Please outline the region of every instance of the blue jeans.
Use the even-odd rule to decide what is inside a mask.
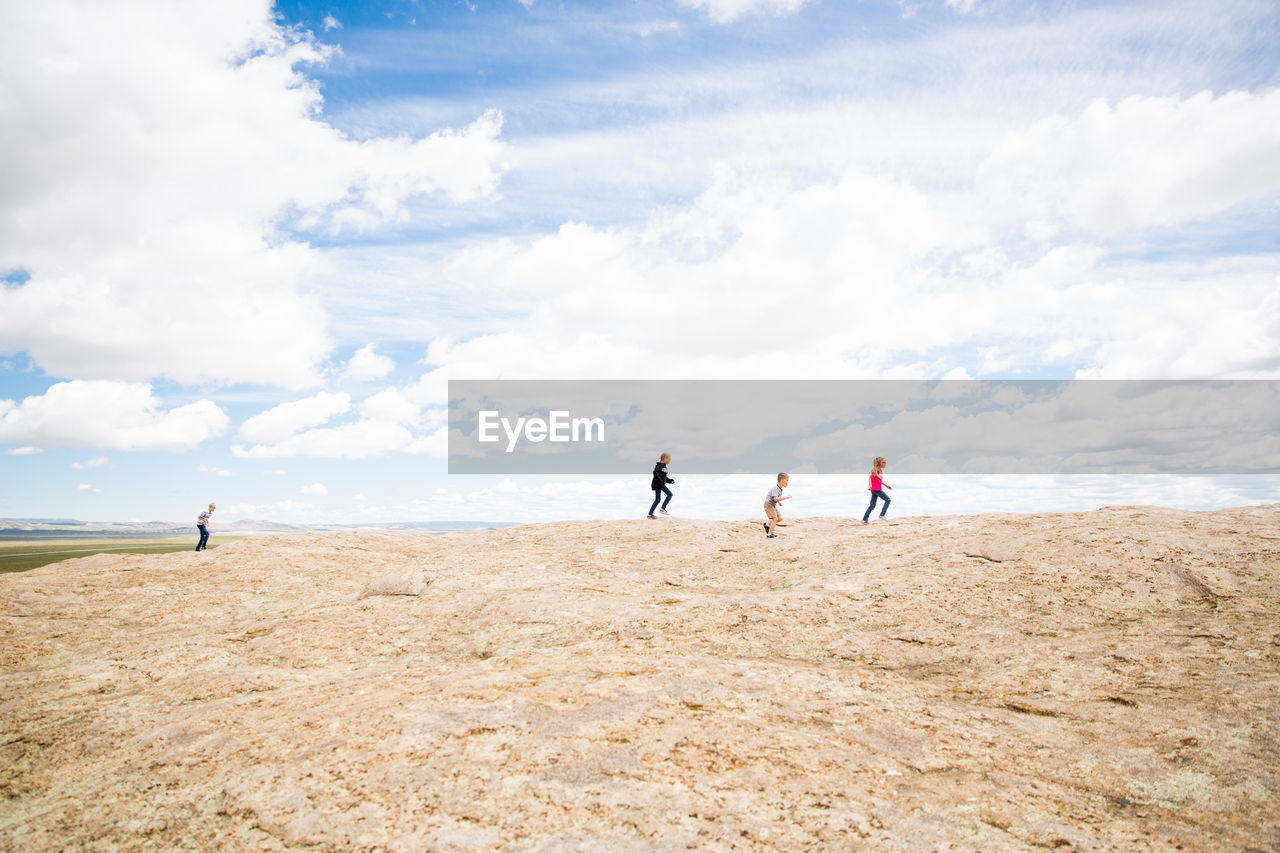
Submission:
[[[200,540],[195,550],[197,551],[204,550],[210,535],[207,526],[201,524],[197,526],[200,533]]]
[[[871,499],[869,507],[863,517],[863,521],[867,521],[876,504],[877,498],[883,499],[884,504],[880,513],[879,517],[883,518],[889,507],[891,500],[883,490],[871,491]]]
[[[653,515],[664,493],[666,497],[662,504],[662,509],[665,510],[672,496],[672,492],[667,486],[663,486],[661,490],[654,489],[655,497],[648,514]]]

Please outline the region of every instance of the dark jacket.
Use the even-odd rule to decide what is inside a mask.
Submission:
[[[658,491],[666,486],[666,484],[675,482],[674,480],[667,477],[667,467],[665,463],[658,461],[655,466],[651,483],[651,490]]]

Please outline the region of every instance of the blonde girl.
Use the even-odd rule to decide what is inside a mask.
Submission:
[[[873,461],[872,470],[869,477],[869,490],[871,494],[871,499],[867,510],[862,519],[862,524],[870,524],[869,517],[875,507],[878,498],[883,500],[883,506],[878,517],[883,520],[891,502],[884,490],[893,488],[883,481],[883,470],[887,465],[887,460],[883,457],[876,457]]]

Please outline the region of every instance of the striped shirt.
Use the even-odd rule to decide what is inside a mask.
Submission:
[[[198,525],[209,527],[211,523],[211,518],[212,510],[206,510],[198,515]]]

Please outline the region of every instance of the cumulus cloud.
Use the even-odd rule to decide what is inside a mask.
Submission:
[[[232,454],[239,458],[287,458],[291,457],[361,459],[397,452],[432,455],[441,459],[447,455],[445,424],[446,414],[441,401],[424,410],[413,389],[403,390],[392,387],[365,398],[353,410],[349,395],[323,392],[313,397],[278,406],[246,421],[240,431],[240,437],[250,443],[233,445]],[[351,411],[353,420],[320,427],[334,417]]]
[[[310,496],[323,496],[328,494],[328,490],[327,487],[320,483],[315,483],[305,486],[300,489],[300,493]]]
[[[35,455],[43,452],[42,448],[26,446],[8,449],[4,452],[9,455]]]
[[[314,505],[288,500],[267,503],[256,503],[243,502],[234,504],[224,508],[224,512],[231,516],[261,520],[309,520]]]
[[[463,129],[444,129],[424,138],[351,139],[320,119],[320,91],[303,72],[330,54],[306,34],[280,26],[268,0],[188,3],[179,8],[147,0],[129,0],[109,6],[52,0],[7,7],[0,39],[0,121],[9,130],[0,137],[0,270],[21,270],[26,278],[0,284],[0,350],[26,351],[49,373],[73,378],[142,380],[162,376],[186,383],[254,382],[297,388],[315,385],[331,345],[324,308],[302,288],[323,265],[317,252],[292,235],[298,229],[365,228],[402,218],[406,199],[426,193],[446,205],[493,195],[502,171],[501,115],[489,111]]]
[[[683,4],[702,12],[715,23],[728,23],[745,16],[760,14],[791,15],[806,4],[809,0],[680,0]]]
[[[837,181],[793,189],[768,187],[727,176],[688,208],[665,213],[640,229],[606,229],[573,222],[521,246],[510,240],[463,250],[447,260],[443,276],[489,283],[514,295],[537,294],[540,302],[525,322],[462,342],[435,341],[427,359],[449,369],[426,380],[437,394],[443,391],[443,375],[507,378],[633,378],[754,376],[764,378],[874,375],[894,348],[915,349],[923,339],[939,347],[992,327],[988,306],[942,284],[936,268],[982,246],[983,235],[962,212],[929,198],[908,183],[850,170]],[[416,401],[425,402],[425,386],[411,389]]]
[[[81,483],[76,486],[79,491],[85,491],[99,493],[101,492],[101,489],[95,487],[91,484],[85,483]]]
[[[125,450],[184,451],[226,431],[229,419],[221,408],[207,400],[163,411],[147,383],[76,380],[54,384],[43,395],[27,397],[21,401],[0,400],[0,443],[43,447],[97,447]]]
[[[207,473],[222,477],[228,477],[233,476],[233,472],[227,469],[202,464],[197,466],[196,470],[201,473]]]
[[[345,393],[321,392],[311,397],[281,404],[248,419],[241,424],[239,437],[250,442],[269,444],[285,440],[299,431],[322,424],[334,416],[350,410],[350,396]]]
[[[995,200],[1035,220],[1057,221],[1103,236],[1131,228],[1172,225],[1213,215],[1243,202],[1274,196],[1280,189],[1280,88],[1259,93],[1233,92],[1216,97],[1206,91],[1186,99],[1132,96],[1114,105],[1096,99],[1077,117],[1050,117],[1009,135],[989,156],[978,173],[978,188]]]
[[[1010,379],[1031,365],[1058,370],[1060,376],[1123,378],[1268,377],[1280,370],[1280,317],[1274,261],[1265,255],[1186,262],[1115,257],[1105,240],[1053,241],[1041,245],[1006,239],[1004,212],[990,203],[988,170],[973,188],[927,193],[908,181],[849,169],[837,180],[782,187],[726,172],[688,207],[663,210],[643,226],[608,228],[573,221],[530,241],[497,240],[471,246],[437,262],[433,274],[450,281],[484,283],[492,297],[533,303],[525,319],[461,341],[441,337],[431,344],[426,361],[436,367],[404,391],[418,406],[443,403],[447,377],[538,378],[935,378],[949,374]],[[1251,197],[1214,184],[1215,204],[1239,203]]]
[[[422,414],[419,406],[408,398],[403,392],[395,388],[389,388],[363,400],[360,405],[361,413],[371,419],[409,425],[417,423]]]
[[[365,381],[382,378],[390,374],[395,368],[395,362],[388,357],[377,354],[374,343],[370,343],[359,350],[352,356],[344,373],[343,378],[359,381]]]
[[[414,442],[414,434],[402,425],[380,420],[363,419],[358,421],[329,428],[309,429],[272,444],[236,445],[232,447],[232,455],[241,458],[260,459],[298,457],[346,459],[363,459],[406,448]]]
[[[91,469],[106,466],[109,462],[109,458],[104,456],[99,456],[87,460],[74,462],[70,465],[74,469]]]

